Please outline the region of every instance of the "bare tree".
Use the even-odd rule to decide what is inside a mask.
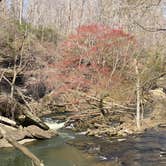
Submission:
[[[20,26],[22,23],[22,19],[23,9],[23,5],[24,1],[23,0],[19,0],[19,22]]]
[[[136,98],[137,102],[136,115],[136,122],[138,130],[142,129],[141,128],[141,121],[140,123],[141,118],[140,103],[141,105],[140,92],[140,77],[138,67],[138,63],[136,59],[134,61],[135,66],[136,80]]]

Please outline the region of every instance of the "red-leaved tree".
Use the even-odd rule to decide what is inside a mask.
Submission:
[[[133,47],[135,42],[134,38],[130,34],[126,33],[121,29],[113,29],[109,26],[94,24],[89,25],[84,25],[77,28],[75,33],[69,35],[67,39],[60,44],[58,48],[58,57],[55,63],[50,64],[50,68],[57,71],[50,77],[48,77],[51,85],[56,85],[56,94],[67,92],[72,89],[87,92],[95,88],[104,89],[108,90],[112,88],[114,84],[117,84],[130,77],[131,73],[131,69],[133,58]]]

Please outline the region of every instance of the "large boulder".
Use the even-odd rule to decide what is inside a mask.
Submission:
[[[32,125],[27,127],[24,129],[24,130],[31,134],[32,138],[41,139],[48,139],[54,136],[55,135],[57,135],[57,132],[52,130],[48,130],[46,131],[34,125]]]

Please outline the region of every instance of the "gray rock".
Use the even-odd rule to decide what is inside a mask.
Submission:
[[[32,125],[27,127],[24,129],[24,130],[31,134],[32,138],[41,139],[48,139],[54,136],[55,135],[57,135],[57,132],[52,130],[48,130],[46,131],[34,125]]]

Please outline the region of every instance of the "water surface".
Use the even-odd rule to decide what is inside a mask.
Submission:
[[[132,137],[125,139],[119,139],[105,140],[88,137],[74,133],[68,130],[62,129],[60,131],[60,136],[47,140],[41,141],[37,141],[28,145],[28,148],[36,155],[43,160],[46,166],[166,166],[166,129],[159,128],[157,129],[150,130],[143,134],[136,137]],[[29,160],[22,154],[19,151],[11,149],[0,149],[0,166],[31,166],[31,161]]]

